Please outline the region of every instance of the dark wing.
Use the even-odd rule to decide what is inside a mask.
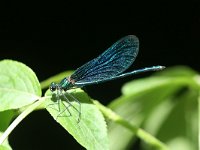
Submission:
[[[133,35],[129,35],[129,36],[124,37],[119,40],[115,43],[103,53],[99,56],[80,67],[71,75],[71,79],[75,80],[75,85],[79,87],[90,84],[98,83],[102,80],[108,79],[114,76],[118,75],[126,70],[134,61],[135,60],[139,50],[139,41],[137,37]]]

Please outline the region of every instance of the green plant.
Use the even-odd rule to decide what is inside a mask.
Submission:
[[[40,83],[32,70],[28,67],[20,62],[9,60],[2,60],[0,63],[0,150],[8,150],[12,149],[9,145],[7,137],[20,122],[29,114],[35,110],[42,109],[46,109],[56,121],[66,129],[77,141],[80,144],[87,149],[99,150],[113,149],[117,150],[128,148],[131,142],[134,142],[138,138],[142,139],[141,147],[144,149],[157,149],[168,150],[166,149],[194,150],[198,148],[198,119],[198,111],[200,106],[198,106],[200,85],[200,78],[198,73],[186,67],[180,66],[169,68],[163,71],[155,73],[152,77],[134,80],[124,85],[122,89],[122,95],[118,98],[112,101],[108,106],[104,106],[97,101],[92,99],[80,89],[74,89],[67,91],[79,99],[81,103],[81,121],[77,124],[77,113],[74,109],[70,107],[70,111],[73,115],[70,117],[57,117],[58,113],[56,109],[57,105],[53,105],[48,108],[49,104],[56,103],[56,99],[52,97],[52,93],[48,90],[43,97],[41,90],[47,88],[52,81],[59,81],[71,73],[71,70],[52,77]],[[64,111],[65,115],[69,115],[68,111]],[[75,107],[78,107],[76,103],[72,102]],[[11,120],[16,117],[14,121]]]

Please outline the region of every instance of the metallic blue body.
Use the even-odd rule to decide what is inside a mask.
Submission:
[[[129,35],[122,38],[115,43],[98,57],[88,62],[82,66],[77,69],[70,77],[66,78],[65,78],[58,84],[53,83],[49,88],[55,90],[53,89],[65,90],[65,91],[74,87],[82,87],[87,85],[96,84],[128,76],[144,72],[161,70],[165,68],[164,66],[156,66],[148,67],[141,69],[135,70],[127,73],[123,73],[135,60],[139,51],[139,41],[137,37],[133,35]]]

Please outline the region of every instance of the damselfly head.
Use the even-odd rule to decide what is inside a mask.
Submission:
[[[57,84],[54,82],[52,82],[50,86],[51,93],[52,92],[53,92],[58,89],[58,84]]]

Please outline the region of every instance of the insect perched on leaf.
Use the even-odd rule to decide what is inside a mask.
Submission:
[[[122,38],[115,43],[98,57],[93,59],[77,69],[73,74],[68,77],[64,78],[59,84],[52,82],[50,86],[50,89],[52,92],[57,91],[57,97],[62,96],[63,96],[68,104],[68,105],[65,110],[60,112],[60,103],[61,99],[59,98],[58,102],[59,114],[58,116],[66,110],[67,110],[71,116],[71,114],[69,110],[69,107],[73,107],[79,114],[78,122],[80,121],[81,113],[81,104],[72,94],[68,93],[71,98],[80,105],[78,110],[75,106],[73,106],[69,100],[63,93],[66,93],[68,89],[75,88],[81,88],[88,85],[96,84],[116,79],[144,72],[161,70],[165,68],[164,66],[153,66],[131,71],[132,72],[123,73],[124,71],[130,67],[130,66],[134,61],[135,60],[139,50],[139,41],[137,37],[133,35],[129,35]]]

